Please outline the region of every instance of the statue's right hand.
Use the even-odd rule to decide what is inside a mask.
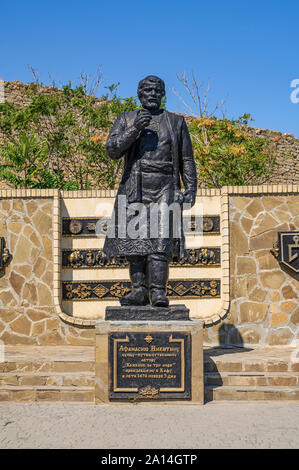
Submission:
[[[137,115],[134,121],[134,127],[139,130],[142,130],[148,126],[150,122],[152,117],[150,112],[147,110],[143,108],[137,112]]]

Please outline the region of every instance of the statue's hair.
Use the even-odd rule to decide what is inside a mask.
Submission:
[[[161,87],[163,94],[164,97],[165,93],[165,85],[164,81],[160,78],[156,76],[151,75],[146,77],[139,82],[137,92],[139,98],[141,94],[142,96],[143,89],[148,82],[153,83],[159,83]]]

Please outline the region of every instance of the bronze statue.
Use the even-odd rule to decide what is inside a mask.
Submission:
[[[165,85],[163,80],[155,76],[148,76],[139,82],[137,94],[143,108],[130,112],[125,112],[118,116],[109,134],[106,146],[109,156],[113,159],[125,158],[124,170],[116,199],[111,225],[105,240],[104,251],[109,258],[125,256],[129,262],[132,291],[120,299],[121,305],[148,305],[150,300],[153,307],[167,307],[166,287],[168,278],[168,264],[172,257],[180,258],[184,257],[184,237],[182,225],[182,209],[185,204],[192,206],[195,202],[197,183],[196,171],[191,141],[184,117],[160,108],[162,99],[165,94]],[[185,189],[181,192],[181,178]]]

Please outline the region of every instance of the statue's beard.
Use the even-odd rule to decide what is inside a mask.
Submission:
[[[161,102],[159,101],[141,100],[141,105],[142,103],[143,108],[153,111],[159,110]]]

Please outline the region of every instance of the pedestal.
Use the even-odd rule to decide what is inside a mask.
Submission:
[[[201,321],[189,319],[189,312],[185,306],[171,306],[170,309],[146,307],[131,307],[107,308],[106,317],[114,320],[98,320],[96,326],[95,401],[101,403],[149,401],[153,403],[172,403],[177,400],[182,404],[203,404],[204,400],[203,356],[202,337],[203,329]],[[125,321],[115,319],[133,317]],[[145,320],[147,311],[150,318]],[[167,309],[170,317],[165,314]]]
[[[171,321],[183,321],[181,320],[189,321],[189,309],[184,305],[175,305],[163,308],[164,307],[154,307],[150,306],[144,306],[138,307],[132,306],[110,307],[106,308],[105,320],[114,321],[160,321],[168,322]]]

